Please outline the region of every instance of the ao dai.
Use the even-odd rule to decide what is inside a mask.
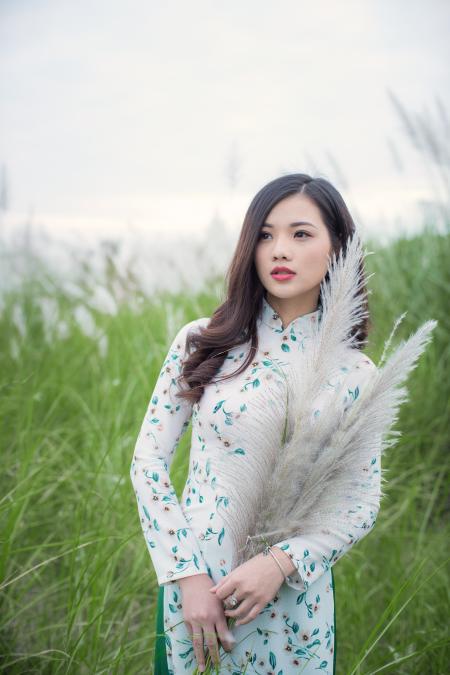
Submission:
[[[232,545],[222,513],[229,503],[229,496],[219,489],[220,479],[216,471],[215,458],[222,453],[239,452],[245,469],[245,446],[234,447],[230,430],[237,416],[242,426],[250,398],[278,379],[281,385],[280,369],[294,364],[307,351],[315,322],[320,321],[321,309],[296,318],[286,326],[264,297],[257,321],[258,351],[245,371],[226,381],[208,384],[199,402],[193,405],[174,396],[178,386],[175,381],[182,369],[187,334],[209,324],[209,318],[201,318],[184,324],[172,342],[150,399],[136,443],[130,472],[145,540],[160,588],[168,673],[175,675],[193,673],[197,665],[192,643],[183,620],[182,597],[178,579],[205,572],[216,583],[231,571]],[[380,482],[380,452],[360,471],[367,486],[367,501],[349,510],[346,531],[335,528],[332,520],[326,534],[319,532],[314,536],[294,536],[277,543],[291,558],[296,568],[274,597],[253,621],[232,628],[237,644],[229,654],[220,647],[220,673],[256,673],[260,675],[335,674],[336,642],[333,565],[373,528],[379,508]],[[376,366],[362,351],[352,349],[330,375],[314,408],[317,417],[329,396],[338,396],[345,410],[357,399]],[[192,429],[188,477],[179,502],[168,473],[175,451],[191,419]],[[215,379],[236,370],[248,354],[250,342],[229,351]],[[274,563],[274,574],[279,575],[279,567]]]

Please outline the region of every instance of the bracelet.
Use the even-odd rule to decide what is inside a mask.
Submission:
[[[271,553],[271,555],[279,567],[282,573],[285,580],[286,581],[291,581],[290,576],[286,575],[281,565],[281,564],[273,552],[268,544],[267,543],[262,553],[266,556]]]

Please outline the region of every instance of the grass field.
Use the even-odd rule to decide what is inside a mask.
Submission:
[[[69,292],[40,272],[3,298],[0,338],[1,405],[0,584],[0,669],[6,673],[127,673],[150,673],[154,650],[156,581],[142,533],[129,474],[134,444],[169,342],[184,322],[210,314],[220,301],[221,279],[213,279],[202,294],[146,298],[135,289],[132,297],[122,293],[115,313],[104,313],[89,306],[90,286],[81,284],[79,294]],[[449,583],[449,355],[450,236],[427,228],[419,236],[398,240],[382,250],[375,242],[366,241],[368,270],[377,272],[369,281],[373,329],[366,353],[377,362],[395,319],[407,310],[393,342],[405,337],[427,319],[439,320],[432,341],[409,380],[410,400],[403,407],[397,427],[403,432],[399,442],[384,459],[388,482],[375,530],[336,565],[337,675],[384,673],[428,675],[447,673],[450,656],[448,631]],[[190,430],[181,441],[170,473],[180,496],[187,471]],[[114,295],[117,278],[107,290]]]

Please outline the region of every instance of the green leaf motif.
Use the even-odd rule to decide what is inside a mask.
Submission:
[[[177,537],[180,542],[180,534],[184,534],[183,535],[186,539],[187,535],[187,530],[184,528],[180,528],[182,529],[177,530]]]
[[[244,449],[240,448],[238,448],[234,450],[234,454],[246,455],[244,454],[246,454]]]
[[[219,535],[218,540],[219,545],[221,545],[225,532],[224,528],[223,527]]]
[[[285,352],[290,352],[290,348],[288,344],[287,343],[283,343],[281,346],[281,349]]]
[[[213,410],[213,414],[214,413],[218,412],[222,406],[225,401],[226,400],[220,400],[216,405]]]

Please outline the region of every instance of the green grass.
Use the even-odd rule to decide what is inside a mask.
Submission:
[[[84,334],[74,317],[74,306],[89,302],[89,287],[84,288],[85,300],[74,299],[40,273],[6,296],[0,320],[1,423],[2,459],[0,506],[0,670],[9,673],[150,673],[153,659],[157,584],[140,526],[129,472],[134,445],[155,380],[170,340],[182,323],[211,313],[220,300],[218,290],[193,297],[166,294],[134,304],[123,299],[115,316],[93,312],[98,332],[93,338]],[[384,459],[388,482],[375,530],[335,566],[338,649],[337,675],[370,673],[427,674],[446,672],[450,659],[448,637],[449,568],[448,548],[449,326],[448,313],[450,237],[428,229],[410,239],[401,239],[381,250],[375,242],[366,242],[366,248],[377,253],[367,258],[368,271],[377,272],[369,281],[374,328],[366,353],[377,361],[396,317],[407,311],[393,342],[405,337],[427,319],[438,319],[433,339],[409,380],[410,400],[403,406],[397,427],[403,432],[398,444]],[[186,477],[190,431],[180,443],[171,473],[179,497]],[[57,310],[53,327],[42,318],[41,298],[50,298]],[[167,309],[173,310],[172,335],[167,335]],[[209,287],[220,288],[220,278]]]

